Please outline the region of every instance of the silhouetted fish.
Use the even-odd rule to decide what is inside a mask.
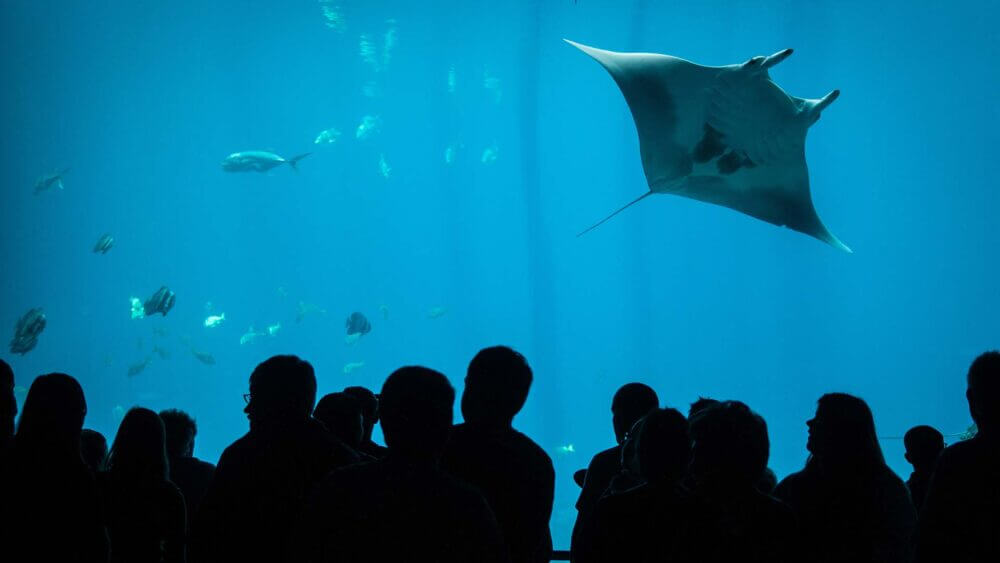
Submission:
[[[18,321],[15,327],[15,333],[10,345],[10,349],[11,353],[24,355],[36,346],[38,337],[45,327],[47,322],[43,309],[39,308],[34,308],[25,313]]]
[[[100,238],[95,245],[93,249],[93,253],[99,253],[106,254],[107,251],[111,249],[114,244],[114,238],[109,234],[103,234]]]
[[[150,316],[158,312],[165,316],[175,303],[175,294],[164,285],[151,297],[142,305],[146,316]]]
[[[367,318],[360,312],[354,312],[346,319],[346,327],[347,335],[360,334],[367,334],[371,329],[371,325]]]

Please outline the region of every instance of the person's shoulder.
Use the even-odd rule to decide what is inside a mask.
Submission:
[[[515,429],[511,429],[511,434],[515,442],[521,450],[530,455],[538,462],[543,462],[551,467],[552,463],[551,458],[545,450],[529,437],[523,433]]]
[[[938,467],[942,464],[963,463],[982,457],[986,449],[981,442],[981,441],[974,438],[968,440],[964,440],[951,445],[943,450],[938,460]]]
[[[779,481],[774,490],[773,496],[782,501],[786,501],[788,495],[793,494],[803,487],[808,480],[808,476],[805,470],[801,470],[796,472],[791,473]]]

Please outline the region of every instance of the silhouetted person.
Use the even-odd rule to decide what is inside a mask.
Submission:
[[[379,422],[379,398],[370,390],[361,386],[351,386],[344,389],[344,392],[352,396],[358,400],[362,408],[363,420],[363,433],[362,442],[359,451],[375,458],[380,459],[387,454],[387,448],[376,443],[371,438],[375,424]]]
[[[250,425],[250,431],[227,448],[220,458],[214,477],[194,523],[192,553],[200,561],[228,561],[272,563],[281,560],[286,553],[289,535],[307,494],[330,470],[357,461],[355,453],[338,441],[317,421],[311,417],[315,400],[316,380],[312,366],[296,356],[278,355],[259,364],[250,376],[246,412]]]
[[[469,363],[461,403],[464,423],[455,426],[442,461],[443,468],[481,491],[496,516],[513,563],[549,562],[552,549],[549,521],[553,505],[555,476],[552,461],[544,451],[529,438],[512,427],[513,418],[521,409],[526,401],[532,380],[532,370],[522,355],[508,347],[498,346],[481,350]]]
[[[772,495],[777,483],[777,475],[768,467],[765,468],[756,484],[757,489],[761,492],[768,495]],[[715,399],[703,397],[700,397],[689,406],[688,417],[689,421],[697,414],[711,407],[721,404],[721,401]],[[694,484],[690,475],[686,479],[685,485],[689,488],[693,488]]]
[[[105,472],[108,455],[108,447],[106,439],[100,432],[90,429],[82,429],[81,436],[80,449],[83,460],[91,471],[95,474]]]
[[[16,416],[18,411],[16,399],[14,392],[14,375],[11,367],[0,358],[0,466],[2,466],[9,453],[13,443]]]
[[[937,462],[921,514],[917,548],[917,563],[944,561],[960,563],[995,561],[1000,560],[1000,351],[989,351],[976,358],[968,370],[966,395],[971,415],[978,428],[977,434],[971,439],[954,444],[944,450]]]
[[[737,401],[725,401],[700,410],[690,419],[690,432],[694,444],[690,469],[696,498],[703,503],[702,510],[708,521],[699,529],[703,538],[701,552],[705,560],[774,563],[798,561],[798,554],[793,548],[797,535],[792,510],[782,502],[758,489],[769,455],[769,438],[765,421],[745,404]]]
[[[152,410],[137,407],[129,410],[122,420],[110,451],[107,471],[99,480],[103,488],[108,532],[111,540],[111,562],[116,563],[176,563],[186,561],[186,515],[182,493],[168,478],[168,460],[166,455],[164,426],[158,415]]]
[[[690,460],[691,446],[687,422],[681,413],[673,409],[657,409],[649,412],[634,425],[628,437],[623,462],[642,484],[625,491],[601,497],[595,510],[592,542],[584,542],[581,550],[573,553],[574,561],[618,563],[649,562],[681,562],[692,561],[689,554],[696,544],[694,535],[702,525],[692,496],[679,484]]]
[[[176,409],[162,410],[159,415],[164,424],[166,440],[166,448],[170,470],[170,479],[182,492],[187,510],[189,527],[198,513],[202,501],[208,489],[215,471],[215,466],[193,456],[197,426],[195,422],[186,412]]]
[[[393,563],[405,561],[447,563],[483,562],[488,563],[507,561],[507,554],[496,522],[483,497],[469,486],[438,469],[437,463],[447,441],[452,421],[454,390],[442,374],[424,367],[403,367],[391,374],[383,386],[381,395],[382,427],[389,452],[384,459],[335,470],[321,484],[311,499],[304,520],[301,540],[295,543],[304,551],[293,560],[314,563],[338,562]]]
[[[37,377],[32,384],[24,403],[14,442],[13,450],[1,472],[0,482],[4,483],[3,500],[0,504],[0,558],[10,562],[47,561],[108,561],[109,547],[95,478],[83,461],[80,452],[80,437],[86,410],[84,395],[79,383],[68,374],[54,373]]]
[[[943,435],[931,426],[921,425],[912,428],[904,434],[905,459],[912,465],[914,469],[906,483],[915,506],[919,510],[923,505],[929,483],[938,458],[945,447]]]
[[[375,458],[360,451],[364,439],[363,414],[360,402],[353,396],[344,392],[327,394],[318,401],[313,414],[333,435],[345,444],[361,454],[365,462]]]
[[[599,499],[608,489],[616,475],[621,472],[622,445],[628,432],[637,421],[652,410],[657,408],[659,403],[658,397],[653,389],[643,383],[628,383],[619,388],[613,398],[611,406],[613,428],[616,440],[615,446],[597,453],[592,459],[586,471],[585,479],[576,504],[578,513],[572,534],[571,550],[574,554],[579,549],[578,544],[588,541],[583,537],[589,534],[593,515]],[[622,479],[618,482],[620,487],[625,488],[639,484],[630,479]]]
[[[804,469],[785,478],[775,490],[775,495],[792,507],[798,519],[803,554],[800,560],[822,562],[871,561],[892,563],[909,561],[912,553],[911,543],[916,517],[915,509],[903,482],[886,465],[877,438],[872,414],[864,400],[842,393],[831,393],[820,398],[815,417],[807,422],[809,433],[807,448],[811,454]]]

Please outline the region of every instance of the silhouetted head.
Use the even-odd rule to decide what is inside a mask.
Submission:
[[[344,392],[354,397],[358,402],[362,410],[364,434],[363,441],[369,441],[375,424],[379,421],[379,398],[370,390],[361,386],[351,386],[344,389]]]
[[[662,482],[678,482],[686,472],[690,460],[692,444],[687,421],[681,413],[675,409],[664,409],[654,408],[636,422],[630,430],[628,438],[628,447],[623,448],[623,462],[628,472],[645,482],[653,483]]]
[[[108,446],[105,438],[101,433],[91,429],[83,429],[81,432],[80,449],[83,460],[93,473],[97,473],[105,470],[108,456]]]
[[[177,409],[162,410],[159,415],[164,424],[167,454],[170,459],[191,457],[193,453],[197,428],[195,420],[185,412]]]
[[[150,479],[168,478],[168,463],[165,444],[165,432],[163,422],[156,412],[146,408],[134,407],[127,412],[122,420],[110,451],[108,462],[108,470],[113,479],[128,482],[134,482]]]
[[[393,372],[384,383],[380,396],[381,422],[383,432],[390,454],[416,459],[437,460],[444,448],[451,430],[455,394],[454,390],[444,375],[428,368],[408,365]]]
[[[35,458],[60,458],[83,462],[80,453],[80,435],[87,409],[83,391],[76,379],[64,373],[53,373],[39,376],[34,380],[25,399],[15,438],[15,446],[19,455],[31,456]]]
[[[294,355],[276,355],[261,363],[255,368],[250,377],[250,392],[247,405],[244,410],[250,421],[251,430],[258,426],[280,425],[307,421],[313,410],[317,386],[313,367],[307,362]]]
[[[971,415],[979,430],[980,435],[985,432],[992,435],[1000,424],[1000,351],[993,350],[983,353],[974,360],[968,371],[968,387],[966,395],[968,400]]]
[[[689,420],[702,411],[710,407],[720,404],[721,402],[715,399],[699,397],[696,401],[690,404],[688,415]]]
[[[827,468],[861,471],[866,471],[885,466],[884,458],[877,438],[872,412],[868,406],[862,399],[843,393],[829,393],[819,399],[815,417],[806,422],[810,432],[806,447],[812,455],[812,460]]]
[[[482,350],[473,358],[468,367],[461,404],[462,413],[466,422],[509,425],[526,401],[533,377],[532,371],[523,355],[506,346],[494,346]]]
[[[691,419],[691,435],[694,442],[691,476],[697,485],[718,489],[746,489],[756,487],[765,469],[769,455],[769,441],[766,422],[745,404],[738,401],[724,401],[698,411]]]
[[[357,449],[361,445],[364,433],[363,424],[363,415],[360,403],[351,395],[344,392],[327,394],[319,400],[313,413],[314,418],[320,420],[333,435],[352,448]]]
[[[617,441],[620,445],[624,440],[626,434],[638,420],[654,409],[658,407],[658,398],[656,392],[650,387],[641,383],[628,383],[619,388],[613,397],[611,409],[613,426]]]
[[[905,458],[917,471],[928,471],[932,470],[937,459],[945,447],[943,435],[932,427],[924,425],[912,427],[904,436]]]
[[[14,435],[14,424],[17,413],[17,405],[14,390],[14,375],[11,367],[4,360],[0,359],[0,441],[10,440],[8,439]]]

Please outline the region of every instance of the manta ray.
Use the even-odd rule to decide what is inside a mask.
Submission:
[[[812,204],[804,147],[807,129],[818,120],[822,111],[840,96],[838,89],[817,100],[790,96],[769,78],[768,70],[792,54],[789,48],[769,56],[756,56],[741,64],[714,67],[701,65],[673,56],[650,53],[621,53],[599,49],[565,40],[602,64],[618,84],[632,113],[639,139],[640,156],[649,191],[584,231],[589,232],[623,210],[654,193],[673,194],[723,206],[779,226],[785,226],[818,239],[847,252],[852,251],[826,228]]]

